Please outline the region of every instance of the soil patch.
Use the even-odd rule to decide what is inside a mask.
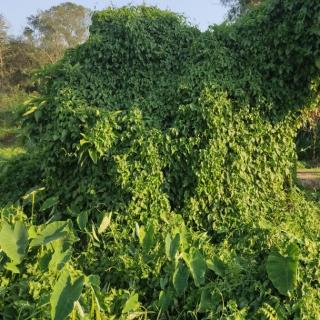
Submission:
[[[318,189],[320,189],[320,172],[318,168],[314,169],[316,170],[308,169],[310,170],[298,170],[297,175],[298,178],[303,186],[307,188]]]
[[[0,138],[0,144],[4,145],[5,146],[9,146],[13,145],[16,140],[16,136],[13,134],[7,134],[1,137]]]

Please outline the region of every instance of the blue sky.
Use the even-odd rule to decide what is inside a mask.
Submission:
[[[226,9],[220,4],[219,0],[137,0],[72,0],[68,0],[70,1],[87,7],[93,9],[100,10],[110,5],[117,6],[121,6],[129,4],[133,4],[133,5],[145,3],[146,4],[156,5],[161,8],[168,9],[172,11],[184,14],[192,24],[198,25],[203,30],[207,28],[207,26],[216,23],[221,23],[225,17],[226,13]],[[26,23],[26,17],[37,12],[37,10],[44,10],[66,1],[60,0],[0,0],[0,13],[4,15],[10,27],[9,32],[10,34],[17,35],[21,33]]]

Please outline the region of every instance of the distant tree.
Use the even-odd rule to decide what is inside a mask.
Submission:
[[[229,9],[228,16],[229,20],[233,21],[239,16],[245,13],[253,7],[260,4],[266,0],[221,0],[221,3],[227,7],[229,7]]]
[[[3,15],[1,13],[0,15],[0,74],[1,84],[3,83],[4,77],[4,57],[7,49],[8,41],[7,28],[7,24]]]
[[[7,53],[4,61],[5,79],[4,83],[7,91],[9,91],[14,88],[18,88],[27,91],[31,89],[31,76],[33,71],[41,67],[45,61],[41,60],[42,52],[38,48],[29,43],[25,41],[21,38],[10,38],[8,44]]]
[[[39,59],[41,55],[38,49],[31,44],[24,41],[21,37],[17,38],[9,37],[7,33],[8,28],[5,17],[0,14],[0,93],[7,93],[17,88],[24,89],[24,90],[30,87],[30,77],[32,70],[39,68],[41,64],[41,59]]]
[[[85,41],[88,36],[88,29],[90,21],[90,10],[80,5],[77,5],[70,2],[66,2],[44,11],[40,11],[35,15],[28,16],[28,24],[24,31],[24,35],[27,40],[42,51],[48,63],[53,63],[62,57],[65,50],[75,46]]]

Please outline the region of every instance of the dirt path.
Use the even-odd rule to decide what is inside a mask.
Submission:
[[[298,169],[297,176],[303,186],[309,188],[315,188],[320,189],[320,168],[315,168],[311,169]]]

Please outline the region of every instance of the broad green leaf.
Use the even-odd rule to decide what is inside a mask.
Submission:
[[[68,249],[64,251],[59,247],[60,248],[56,248],[51,258],[49,265],[49,270],[55,271],[56,270],[60,271],[59,270],[63,269],[64,265],[69,261],[72,255],[72,249]]]
[[[139,240],[140,242],[140,228],[138,223],[136,221],[135,224],[135,233]]]
[[[100,277],[97,275],[89,275],[89,276],[85,278],[86,284],[90,286],[92,286],[98,288],[100,287]]]
[[[159,279],[161,289],[164,290],[168,282],[168,277],[166,276],[161,278],[160,277],[160,281]]]
[[[320,58],[316,59],[315,63],[317,68],[320,69]]]
[[[287,253],[288,257],[289,257],[294,260],[297,261],[299,260],[300,251],[298,246],[297,245],[292,243],[293,244],[288,245],[287,249]]]
[[[274,286],[280,293],[284,295],[288,295],[290,291],[294,290],[296,286],[299,250],[298,246],[294,244],[290,244],[287,249],[287,255],[283,256],[278,252],[273,252],[269,254],[266,265],[268,276]]]
[[[35,225],[31,225],[28,229],[28,235],[29,239],[33,239],[37,237],[37,227]]]
[[[39,267],[41,271],[46,271],[48,268],[53,253],[50,251],[48,252],[44,252],[38,260]]]
[[[173,278],[173,285],[176,291],[178,296],[182,295],[183,293],[186,289],[188,285],[189,271],[185,264],[180,261],[179,261],[174,273]]]
[[[123,314],[126,313],[133,311],[136,311],[140,306],[138,299],[138,294],[136,293],[132,294],[131,294],[127,300],[122,311]]]
[[[206,312],[212,310],[214,305],[214,297],[209,289],[203,289],[201,293],[201,297],[199,306],[198,311],[201,312]]]
[[[193,277],[195,285],[198,287],[204,283],[206,270],[207,268],[206,262],[203,257],[201,253],[198,249],[192,247],[189,254],[184,254],[183,256],[186,263]]]
[[[17,221],[12,228],[10,224],[4,221],[2,225],[2,228],[0,232],[0,247],[4,252],[11,260],[16,265],[20,263],[24,257],[28,242],[28,233],[26,228],[23,222]]]
[[[106,230],[110,224],[111,220],[111,213],[106,213],[104,216],[98,229],[98,233],[100,234],[106,231]]]
[[[173,296],[172,292],[170,291],[164,291],[162,290],[159,295],[159,307],[160,307],[162,311],[166,311],[168,308],[172,300]]]
[[[152,247],[153,243],[154,229],[152,224],[149,224],[146,228],[143,226],[142,225],[139,229],[139,241],[144,251],[148,252]]]
[[[180,235],[178,234],[177,233],[173,239],[172,240],[169,234],[166,236],[165,243],[165,250],[168,260],[173,260],[178,251],[180,243]]]
[[[85,145],[83,144],[89,143],[89,141],[84,139],[81,139],[80,142],[80,146]]]
[[[171,260],[170,247],[171,249],[171,242],[172,240],[170,235],[168,233],[165,239],[165,252],[168,259],[169,260]]]
[[[37,237],[31,240],[30,247],[40,246],[41,245],[45,245],[53,241],[66,237],[68,235],[68,231],[66,229],[68,222],[66,221],[55,221],[45,226],[42,230],[37,233]]]
[[[182,251],[187,251],[185,250],[189,249],[190,245],[192,241],[191,236],[189,231],[185,225],[184,223],[181,228],[180,241],[182,249]]]
[[[74,303],[78,300],[82,292],[84,279],[81,277],[77,278],[72,284],[70,275],[68,271],[64,271],[59,278],[54,287],[52,294],[50,298],[51,310],[51,316],[52,320],[65,320],[72,311],[74,307]]]
[[[222,277],[225,275],[227,268],[226,264],[220,259],[218,257],[214,256],[212,260],[208,260],[207,263],[207,268],[215,272],[218,276]]]
[[[45,201],[42,205],[40,209],[40,211],[44,211],[51,208],[57,204],[58,204],[59,200],[59,197],[55,196],[51,197],[45,200]]]
[[[94,164],[97,164],[98,159],[96,150],[92,149],[90,149],[88,150],[89,154],[89,155],[92,160]]]
[[[88,213],[85,211],[81,212],[77,217],[77,222],[79,227],[81,231],[85,230],[88,220]]]
[[[12,262],[10,262],[6,264],[5,267],[8,270],[14,273],[15,273],[19,274],[20,272],[19,268],[17,267],[16,263]]]

